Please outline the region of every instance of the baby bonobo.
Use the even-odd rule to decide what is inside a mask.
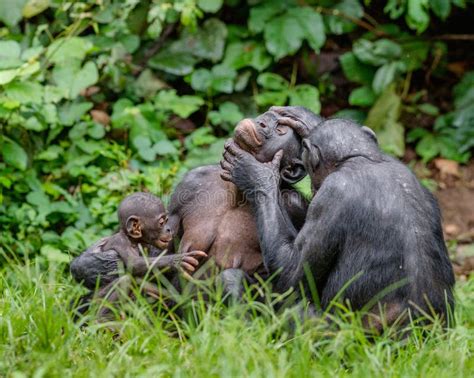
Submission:
[[[143,278],[150,273],[161,273],[180,270],[191,273],[199,264],[198,259],[207,255],[200,251],[193,251],[183,254],[165,254],[165,249],[172,238],[171,230],[167,223],[168,218],[165,208],[160,199],[152,194],[140,192],[128,196],[122,201],[118,209],[119,231],[111,236],[101,239],[72,261],[71,266],[71,272],[76,281],[81,282],[90,290],[100,289],[94,295],[100,299],[107,298],[108,302],[116,302],[121,294],[129,295],[132,285],[132,276],[139,283],[144,294],[156,298],[159,293],[157,286],[150,282],[144,282]],[[105,316],[107,311],[103,309],[98,317]],[[92,293],[85,297],[92,298]]]

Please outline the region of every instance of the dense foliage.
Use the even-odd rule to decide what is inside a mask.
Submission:
[[[177,177],[192,166],[219,161],[224,140],[243,116],[252,116],[272,105],[303,105],[326,116],[335,114],[359,120],[376,130],[383,148],[397,156],[404,156],[406,143],[410,143],[425,162],[439,155],[462,162],[469,161],[474,143],[474,72],[457,60],[456,49],[462,48],[440,29],[449,24],[455,29],[474,12],[470,0],[390,0],[382,2],[350,0],[334,1],[178,0],[174,1],[102,0],[63,1],[59,0],[9,0],[0,2],[0,92],[0,147],[2,154],[0,165],[0,242],[4,251],[17,256],[39,255],[40,259],[63,262],[116,225],[115,209],[119,200],[128,192],[145,188],[161,195],[168,194]]]

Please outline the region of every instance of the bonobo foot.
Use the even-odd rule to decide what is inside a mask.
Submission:
[[[218,283],[222,284],[223,288],[223,297],[225,302],[232,301],[237,301],[241,300],[244,292],[244,282],[247,278],[246,274],[243,270],[234,268],[230,268],[222,271],[217,278]]]

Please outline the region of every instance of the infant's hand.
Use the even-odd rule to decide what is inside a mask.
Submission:
[[[194,272],[199,265],[199,263],[200,263],[198,259],[207,257],[206,253],[202,251],[192,251],[185,253],[176,255],[179,259],[179,267],[185,271],[186,273],[190,273]]]

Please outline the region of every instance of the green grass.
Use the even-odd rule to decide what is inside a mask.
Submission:
[[[255,303],[242,304],[226,308],[218,303],[206,307],[202,301],[195,302],[186,320],[171,320],[163,313],[155,315],[148,305],[141,303],[133,307],[133,316],[120,323],[121,331],[118,337],[104,325],[94,324],[82,328],[72,321],[69,304],[72,298],[77,298],[80,290],[59,268],[53,266],[45,270],[34,264],[24,265],[12,263],[0,272],[0,376],[64,377],[69,376],[177,376],[208,377],[216,376],[309,377],[325,376],[398,377],[471,377],[474,371],[474,280],[457,285],[456,325],[446,333],[431,329],[423,339],[417,331],[406,342],[398,342],[385,336],[376,337],[375,342],[368,341],[357,322],[341,321],[338,331],[330,331],[321,325],[307,323],[297,326],[294,333],[287,332],[285,326],[285,314],[276,314],[269,306]]]

